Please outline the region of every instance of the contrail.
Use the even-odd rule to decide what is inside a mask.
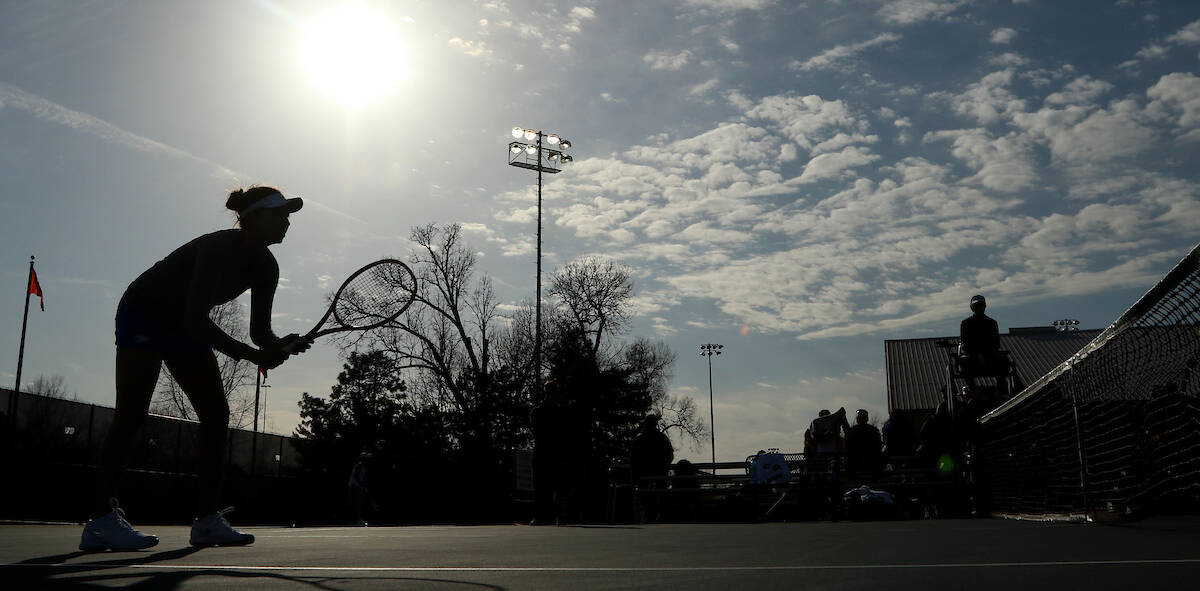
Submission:
[[[0,108],[11,107],[29,113],[42,120],[62,125],[75,130],[95,136],[106,142],[118,144],[139,152],[164,154],[199,163],[213,169],[215,175],[236,180],[250,176],[175,147],[135,134],[94,116],[76,111],[6,83],[0,83]],[[305,196],[305,202],[343,218],[365,225],[365,221]]]

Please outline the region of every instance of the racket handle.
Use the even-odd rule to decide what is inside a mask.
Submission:
[[[294,340],[280,349],[287,353],[291,354],[293,351],[301,342],[310,340],[307,336]]]

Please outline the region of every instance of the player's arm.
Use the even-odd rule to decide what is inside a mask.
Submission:
[[[277,262],[268,250],[260,263],[257,278],[251,287],[250,335],[252,342],[264,349],[276,351],[281,350],[293,341],[301,340],[302,342],[292,346],[290,350],[293,355],[308,350],[309,343],[303,342],[299,335],[293,334],[280,338],[275,335],[271,326],[271,318],[273,307],[273,302],[279,279],[279,270]]]
[[[212,299],[209,292],[211,282],[222,273],[222,253],[211,244],[200,244],[198,248],[195,264],[188,287],[184,312],[184,327],[191,335],[231,358],[255,361],[259,358],[259,351],[250,346],[235,339],[219,328],[210,317]]]

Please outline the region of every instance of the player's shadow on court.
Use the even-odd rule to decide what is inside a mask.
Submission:
[[[156,573],[151,567],[147,572],[110,572],[137,566],[146,566],[185,557],[198,552],[201,548],[189,547],[150,554],[136,552],[127,558],[70,564],[68,561],[93,553],[75,552],[29,559],[11,566],[0,567],[0,580],[4,580],[6,589],[111,589],[115,586],[136,590],[154,591],[179,589],[186,581],[206,576],[210,584],[215,577],[225,577],[231,588],[249,588],[257,580],[273,580],[299,584],[323,591],[338,591],[344,587],[329,586],[333,581],[366,580],[389,583],[393,586],[408,582],[425,586],[439,584],[447,589],[464,588],[476,588],[494,591],[506,591],[504,587],[483,583],[414,577],[346,576],[315,576],[299,577],[270,572],[241,572],[234,570],[196,568]]]

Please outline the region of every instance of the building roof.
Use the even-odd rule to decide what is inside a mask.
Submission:
[[[958,341],[956,336],[913,339],[886,340],[884,344],[889,410],[933,410],[940,401],[946,385],[947,349],[938,347],[937,342],[945,340]],[[1008,351],[1015,362],[1018,376],[1023,384],[1031,384],[1066,360],[1099,335],[1103,331],[1098,329],[1060,332],[1051,327],[1012,328],[1009,333],[999,335],[1001,348]]]

